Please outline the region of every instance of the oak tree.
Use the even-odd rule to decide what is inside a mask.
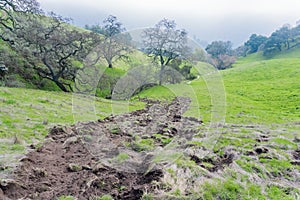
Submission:
[[[26,59],[31,65],[36,73],[42,78],[52,81],[64,92],[69,92],[73,90],[72,86],[79,66],[72,64],[76,60],[82,61],[85,58],[92,43],[90,34],[69,28],[67,22],[69,20],[52,13],[48,16],[42,15],[34,15],[30,14],[25,16],[20,16],[18,19],[18,26],[14,28],[10,39],[14,43],[10,43],[12,48]]]
[[[102,34],[102,36],[98,44],[99,47],[98,50],[107,63],[109,68],[113,68],[113,63],[116,61],[120,59],[128,59],[128,53],[132,52],[131,41],[131,37],[128,33],[124,33],[125,29],[122,24],[118,20],[116,16],[109,15],[103,22],[103,26],[92,26],[91,29],[92,31],[97,32]]]
[[[166,19],[163,19],[155,25],[155,27],[145,29],[142,34],[143,40],[143,50],[148,56],[152,57],[154,61],[158,61],[160,65],[159,84],[161,85],[163,81],[163,74],[166,67],[173,60],[177,58],[185,58],[190,54],[190,50],[187,44],[187,32],[183,29],[177,29],[175,21]]]

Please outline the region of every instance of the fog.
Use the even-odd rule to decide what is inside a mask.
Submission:
[[[64,16],[72,18],[75,25],[82,26],[86,24],[101,24],[104,18],[111,14],[117,16],[118,18],[128,30],[132,30],[152,26],[162,19],[166,18],[175,20],[179,27],[187,30],[190,37],[195,36],[201,40],[209,42],[216,40],[231,40],[236,47],[246,41],[252,33],[268,35],[281,26],[288,23],[293,26],[300,17],[299,11],[300,1],[296,0],[278,0],[274,1],[268,0],[230,0],[226,1],[216,0],[183,0],[158,0],[87,0],[83,1],[65,0],[39,0],[43,9],[47,11],[53,11]]]

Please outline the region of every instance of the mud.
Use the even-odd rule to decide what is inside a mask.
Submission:
[[[222,156],[217,156],[213,158],[200,158],[195,155],[190,155],[190,159],[194,161],[197,164],[203,168],[204,168],[211,172],[215,172],[219,170],[222,170],[225,166],[229,166],[233,161],[234,157],[234,154],[232,153],[226,153]],[[210,164],[209,166],[205,165],[205,163],[209,163]]]
[[[188,140],[192,135],[198,131],[198,127],[202,122],[196,119],[183,117],[182,115],[188,107],[190,100],[186,98],[176,98],[172,103],[165,103],[147,100],[147,105],[145,109],[117,116],[111,116],[97,122],[81,123],[68,127],[55,127],[51,130],[42,146],[38,147],[30,146],[34,149],[20,161],[20,165],[13,174],[12,178],[0,183],[0,199],[55,199],[64,195],[70,195],[81,200],[109,194],[115,199],[140,199],[144,193],[154,191],[153,182],[159,182],[163,175],[162,164],[153,162],[153,158],[164,150],[164,147],[168,145],[168,139]],[[217,169],[224,164],[232,162],[230,156],[222,161],[214,163]],[[140,146],[145,141],[152,141],[150,146]],[[158,153],[155,149],[162,149]]]

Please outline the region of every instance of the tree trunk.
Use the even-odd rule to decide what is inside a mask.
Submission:
[[[163,74],[165,66],[166,65],[161,65],[161,69],[159,75],[159,85],[162,85],[163,79]]]
[[[71,92],[69,91],[68,91],[66,87],[61,83],[58,81],[54,81],[57,86],[64,92]]]

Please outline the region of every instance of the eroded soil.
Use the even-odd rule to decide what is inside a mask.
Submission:
[[[159,182],[163,174],[159,164],[155,165],[152,161],[156,154],[153,149],[162,149],[170,143],[170,138],[185,136],[186,140],[193,134],[197,132],[197,127],[202,123],[198,119],[182,117],[190,102],[188,98],[178,98],[169,104],[160,102],[148,101],[145,109],[118,116],[112,116],[97,122],[82,123],[69,127],[56,127],[51,130],[42,146],[38,147],[31,146],[32,151],[23,158],[20,165],[13,174],[12,179],[6,179],[1,181],[0,188],[0,199],[56,199],[63,195],[71,195],[79,199],[87,199],[106,194],[110,194],[115,199],[140,199],[145,191],[150,192],[154,190],[151,182]]]

